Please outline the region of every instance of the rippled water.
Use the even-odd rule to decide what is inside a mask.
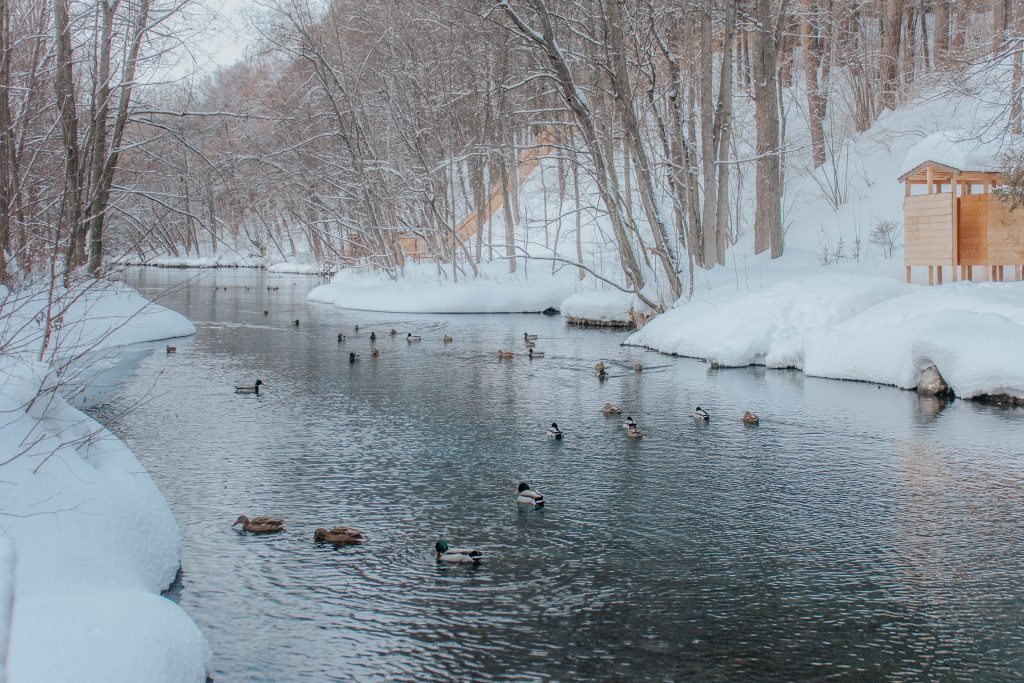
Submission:
[[[958,401],[943,407],[908,392],[761,369],[710,370],[706,364],[620,347],[621,333],[567,328],[560,319],[537,316],[402,316],[342,311],[304,301],[313,280],[250,272],[149,271],[136,274],[136,286],[195,321],[197,336],[132,362],[132,376],[92,412],[102,418],[135,407],[114,426],[150,471],[182,526],[184,579],[178,600],[202,627],[214,650],[214,681],[684,679],[990,679],[1018,677],[1024,663],[1024,455],[1024,411]],[[488,557],[480,567],[438,567],[430,551],[437,538],[482,547]],[[240,535],[228,526],[239,513],[281,515],[288,531],[272,537]],[[316,526],[355,525],[372,539],[363,546],[336,549],[311,542]],[[627,441],[619,419],[600,414],[605,400],[623,405],[648,434],[641,442]],[[524,329],[538,334],[545,359],[498,361],[498,347],[521,349]],[[542,511],[520,509],[512,500],[519,480],[531,482],[550,502]],[[260,378],[269,384],[259,398],[233,395],[232,386]],[[424,335],[418,345],[384,334],[391,327]],[[604,383],[591,370],[598,358],[616,364]],[[761,414],[761,427],[745,427],[738,418],[746,408]],[[689,415],[698,404],[712,413],[710,424],[696,424]],[[554,443],[543,434],[554,419],[567,435]],[[381,357],[370,358],[370,330],[377,331]]]

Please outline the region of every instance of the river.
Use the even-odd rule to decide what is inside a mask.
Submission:
[[[196,337],[176,341],[176,354],[131,352],[130,373],[89,412],[101,420],[122,415],[112,426],[149,470],[181,524],[183,581],[173,596],[201,626],[214,651],[213,681],[613,680],[862,679],[910,680],[1014,678],[1024,667],[1024,469],[1022,411],[957,400],[945,406],[904,391],[762,368],[715,370],[702,363],[619,346],[622,332],[568,328],[560,318],[535,315],[401,315],[346,311],[305,301],[314,278],[245,271],[146,270],[131,274],[132,285],[193,320]],[[439,539],[481,547],[487,557],[478,567],[440,567],[431,552]],[[368,544],[337,549],[312,542],[315,527],[350,524],[370,536]],[[273,536],[243,535],[229,526],[242,513],[281,516],[287,531]],[[622,405],[648,435],[629,441],[618,418],[601,415],[605,400]],[[528,481],[548,498],[543,510],[523,509],[513,501],[517,482]],[[538,333],[545,359],[526,359],[522,332]],[[266,383],[259,397],[234,395],[232,388],[260,379]],[[566,432],[561,443],[544,436],[552,420]],[[761,414],[758,428],[739,422],[744,409]],[[706,425],[690,417],[698,404],[712,413]],[[602,358],[611,370],[602,382],[592,368]],[[370,355],[369,332],[376,331],[380,357]],[[499,362],[497,348],[516,350],[515,359]],[[407,344],[408,330],[424,339]]]

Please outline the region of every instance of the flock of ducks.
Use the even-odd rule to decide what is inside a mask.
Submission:
[[[444,539],[436,541],[434,548],[435,559],[439,562],[451,564],[478,564],[485,556],[479,548],[450,547]],[[329,529],[317,528],[314,532],[313,539],[315,543],[323,543],[338,546],[360,544],[368,541],[368,537],[360,531],[351,527],[340,525]],[[254,534],[273,534],[285,531],[283,520],[269,516],[258,516],[251,518],[241,514],[231,525],[233,527],[241,525],[242,532]],[[534,489],[526,482],[519,482],[515,494],[515,503],[533,508],[542,508],[545,503],[544,496]]]

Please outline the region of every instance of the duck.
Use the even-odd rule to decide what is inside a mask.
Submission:
[[[623,428],[628,430],[632,428],[636,428],[637,424],[630,415],[628,416],[623,424]]]
[[[458,564],[469,563],[478,564],[483,558],[483,554],[479,549],[471,548],[450,548],[445,540],[439,540],[435,545],[435,556],[438,561],[447,563]]]
[[[235,394],[254,394],[258,395],[260,390],[260,386],[264,383],[258,378],[253,385],[249,386],[248,385],[238,386],[235,387]]]
[[[176,353],[177,349],[175,346],[167,345],[166,348],[166,353],[168,354],[172,354]]]
[[[694,412],[693,416],[695,420],[707,421],[711,418],[708,412],[700,407],[697,407]]]
[[[268,310],[264,310],[263,313],[264,316],[268,316],[269,315],[269,311]]]
[[[292,321],[294,326],[298,327],[300,324],[300,320],[298,319],[294,319],[296,320]]]
[[[359,357],[355,352],[350,352],[349,357],[349,362],[351,363],[355,363]]]
[[[544,496],[531,488],[529,484],[525,482],[520,482],[517,488],[517,494],[516,503],[530,505],[536,507],[544,507]]]
[[[371,352],[372,357],[376,358],[380,356],[380,351],[378,348],[374,347]]]
[[[337,526],[330,529],[317,528],[314,533],[314,541],[329,543],[335,545],[340,545],[364,543],[367,539],[361,532],[352,528],[344,526]]]
[[[605,372],[606,368],[605,364],[601,361],[599,361],[594,367],[595,371],[596,371],[600,374],[603,374]]]
[[[407,335],[407,340],[409,343],[421,341],[422,337],[418,335],[413,335],[409,332]]]
[[[354,331],[357,332],[358,332],[360,328],[358,324],[355,324],[354,327]]]
[[[398,332],[396,329],[392,328],[391,330],[390,328],[389,335],[391,336],[395,336],[399,333]]]
[[[759,425],[759,417],[755,414],[749,411],[745,411],[741,419],[743,423],[750,425]]]
[[[346,339],[346,335],[340,332],[339,332],[337,336],[337,339],[339,343],[344,342]]]
[[[526,348],[533,348],[536,346],[535,342],[527,340],[524,343]]]
[[[547,436],[552,439],[558,440],[562,440],[563,436],[563,433],[555,422],[552,422],[550,427],[547,430]]]
[[[632,438],[643,438],[644,434],[635,423],[627,428],[627,437]]]
[[[530,334],[526,332],[524,332],[523,339],[524,337],[524,341],[529,341],[538,339],[538,335],[534,334]]]
[[[533,348],[528,348],[528,355],[530,359],[537,358],[543,358],[545,354],[542,352],[535,351]]]
[[[619,406],[606,402],[602,408],[602,413],[606,415],[612,415],[621,414],[622,410]]]
[[[369,338],[371,342],[372,343],[376,341],[376,336],[375,332],[371,331]]]
[[[639,363],[635,363],[637,364],[634,364],[633,368],[636,373],[641,373],[643,370],[643,365]]]
[[[510,351],[501,350],[499,349],[497,353],[499,359],[513,358],[515,354]]]
[[[442,342],[446,344],[451,343],[454,341],[453,337],[448,335],[444,335]]]
[[[243,531],[259,534],[280,532],[284,530],[283,521],[279,519],[267,516],[258,516],[251,519],[244,515],[240,515],[231,526],[233,527],[241,523]]]

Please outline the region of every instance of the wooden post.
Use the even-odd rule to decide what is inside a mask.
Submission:
[[[928,265],[928,285],[931,286],[934,284],[934,266]]]
[[[1004,269],[1003,265],[999,265],[998,268],[998,281],[1003,283],[1004,279]]]
[[[940,265],[936,266],[937,276],[937,284],[942,286],[943,282],[943,267]]]
[[[934,193],[934,182],[932,169],[930,165],[926,169],[926,183],[928,190],[928,194]]]
[[[952,245],[951,262],[955,273],[955,268],[959,261],[959,201],[957,197],[957,186],[959,183],[959,177],[955,175],[951,177],[951,213]]]
[[[907,265],[905,269],[906,271],[906,282],[909,284],[911,281],[911,266]]]

